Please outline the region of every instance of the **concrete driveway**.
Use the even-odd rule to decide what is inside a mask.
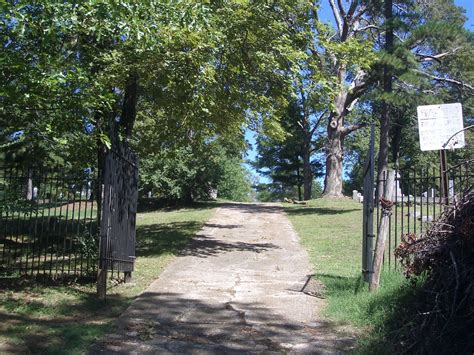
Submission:
[[[310,277],[313,273],[307,254],[299,244],[299,239],[280,206],[273,204],[235,204],[221,206],[187,249],[171,263],[155,282],[134,302],[120,318],[115,332],[110,334],[92,349],[91,353],[161,354],[166,353],[211,354],[244,353],[339,353],[350,349],[353,344],[351,334],[339,329],[319,315],[324,302],[319,296],[320,286]]]

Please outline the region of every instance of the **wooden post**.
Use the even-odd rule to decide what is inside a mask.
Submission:
[[[383,197],[383,201],[379,202],[382,204],[382,213],[375,250],[373,262],[373,273],[369,285],[369,291],[376,291],[379,286],[383,257],[385,248],[385,244],[389,230],[390,210],[392,203],[393,194],[395,182],[395,171],[389,170],[388,176]]]
[[[103,300],[107,299],[106,298],[107,277],[108,271],[107,273],[107,269],[100,269],[98,270],[97,279],[97,295],[98,299]]]
[[[365,282],[370,282],[372,272],[373,260],[374,240],[375,238],[373,229],[374,203],[374,189],[375,167],[375,152],[374,147],[375,133],[374,124],[372,124],[371,129],[369,151],[364,166],[363,197],[363,224],[362,257],[362,273]]]

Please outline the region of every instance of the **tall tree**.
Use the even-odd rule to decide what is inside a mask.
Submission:
[[[315,56],[319,57],[322,65],[329,74],[325,80],[325,84],[330,108],[327,127],[327,132],[324,197],[342,197],[343,155],[344,140],[348,135],[364,126],[364,122],[358,121],[351,123],[347,123],[347,117],[362,96],[366,93],[370,86],[370,80],[369,71],[375,63],[374,43],[372,37],[372,32],[376,27],[371,16],[369,2],[353,0],[345,4],[341,1],[329,0],[329,5],[332,11],[334,18],[335,27],[320,24],[316,10],[312,12],[315,26],[314,37],[315,47],[312,52]]]
[[[287,190],[291,190],[296,186],[299,200],[307,200],[311,199],[312,193],[312,186],[314,178],[321,175],[322,165],[319,159],[315,159],[314,153],[321,148],[321,143],[318,137],[318,120],[311,120],[308,113],[309,108],[305,115],[304,109],[306,104],[299,99],[293,101],[289,106],[287,114],[282,117],[281,124],[286,136],[282,139],[265,136],[261,136],[257,138],[257,145],[258,155],[254,165],[261,174],[270,177],[273,183]]]

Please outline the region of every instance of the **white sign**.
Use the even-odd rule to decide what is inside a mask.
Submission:
[[[461,148],[465,146],[464,132],[458,132],[464,129],[463,123],[462,108],[460,103],[452,104],[417,106],[418,123],[420,140],[420,147],[422,151],[449,149]]]

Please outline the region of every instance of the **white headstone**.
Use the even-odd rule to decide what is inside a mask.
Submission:
[[[449,180],[448,183],[448,193],[449,197],[454,197],[455,192],[454,189],[454,180]]]
[[[217,200],[218,194],[217,188],[210,188],[209,191],[209,198],[212,200]]]
[[[395,191],[397,199],[397,200],[401,200],[403,195],[400,187],[400,180],[401,176],[400,176],[399,172],[396,173],[396,177],[395,184],[396,184],[395,189],[396,187]]]
[[[352,193],[352,199],[356,201],[358,201],[359,197],[358,199],[358,192],[357,190],[353,190]]]

